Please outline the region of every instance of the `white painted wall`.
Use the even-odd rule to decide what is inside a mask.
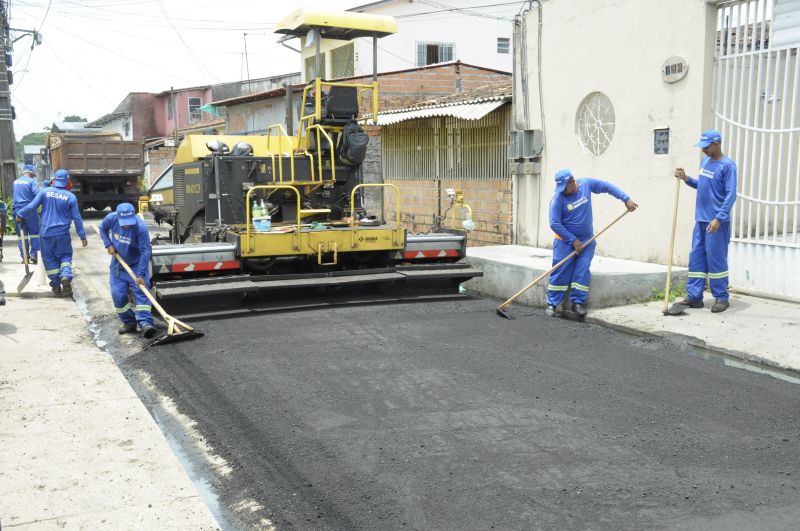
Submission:
[[[133,128],[132,117],[128,116],[115,119],[102,126],[102,131],[112,131],[120,134],[123,140],[133,140]],[[125,128],[125,124],[128,124],[126,135]]]
[[[546,246],[553,244],[548,221],[548,210],[553,191],[553,177],[558,169],[568,167],[579,177],[588,176],[611,181],[631,195],[641,207],[600,239],[598,253],[609,256],[661,263],[666,262],[670,234],[675,181],[672,176],[675,166],[683,166],[690,175],[696,175],[702,152],[693,146],[701,131],[712,126],[710,107],[715,11],[705,0],[543,0],[542,78],[546,135],[539,194],[521,195],[517,211],[538,212],[538,239],[518,243]],[[612,142],[606,152],[596,157],[582,147],[575,130],[576,113],[583,98],[597,90],[609,97],[615,109],[616,127]],[[538,10],[534,9],[527,17],[527,44],[528,100],[533,128],[541,128],[537,82],[537,43],[536,34]],[[687,263],[694,216],[695,191],[682,185],[676,245],[676,262]],[[609,196],[594,196],[594,226],[598,231],[623,210],[622,204]],[[662,62],[672,55],[683,55],[690,65],[686,78],[672,85],[661,81]],[[670,127],[670,154],[653,155],[653,129]],[[525,203],[525,197],[533,198],[534,202]],[[535,226],[526,234],[537,233]]]
[[[482,15],[478,16],[449,11],[413,0],[397,0],[393,2],[357,11],[371,14],[392,16],[396,18],[398,29],[396,34],[378,40],[378,72],[384,72],[416,68],[416,41],[455,43],[454,60],[476,65],[510,72],[512,65],[511,53],[497,54],[497,37],[511,38],[513,17],[518,13],[521,3],[517,4],[475,8],[499,2],[486,2],[482,0],[463,0],[447,4]],[[372,73],[373,64],[372,41],[369,37],[356,40],[355,75],[368,75]],[[342,45],[342,41],[323,40],[320,47],[323,52]],[[314,55],[315,47],[303,48],[301,66],[306,58]],[[423,16],[412,16],[420,13],[428,13]]]

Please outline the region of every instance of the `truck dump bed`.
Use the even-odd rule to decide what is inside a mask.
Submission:
[[[137,177],[143,174],[143,141],[122,141],[118,135],[93,135],[51,134],[48,140],[52,169],[65,168],[75,177],[104,175],[126,177]]]

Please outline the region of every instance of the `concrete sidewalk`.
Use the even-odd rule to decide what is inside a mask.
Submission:
[[[595,256],[592,265],[592,279],[588,305],[589,313],[587,320],[630,332],[668,336],[686,336],[696,348],[712,350],[727,356],[784,370],[800,371],[800,304],[737,294],[732,294],[731,307],[721,314],[712,314],[709,309],[714,300],[706,292],[706,309],[688,311],[684,316],[663,317],[663,301],[646,302],[664,290],[666,266]],[[552,250],[523,246],[510,245],[468,248],[468,258],[471,264],[484,272],[484,276],[464,283],[469,291],[500,300],[508,298],[551,266]],[[546,277],[517,300],[515,304],[527,305],[544,311],[547,281]],[[686,280],[687,268],[673,267],[673,287]]]
[[[215,529],[219,527],[156,424],[110,356],[98,348],[77,305],[71,300],[51,297],[48,286],[42,286],[37,272],[21,297],[15,290],[25,271],[17,258],[16,241],[5,239],[5,259],[0,265],[0,277],[7,291],[7,305],[0,308],[0,524],[3,529]],[[75,261],[80,262],[84,253],[98,250],[75,248]]]
[[[699,347],[718,351],[733,357],[785,370],[800,371],[800,304],[731,293],[730,308],[723,313],[713,314],[709,311],[714,299],[706,292],[705,308],[686,311],[684,316],[663,316],[663,301],[594,310],[590,310],[588,319],[606,325],[656,335],[681,335],[697,339],[694,344]]]

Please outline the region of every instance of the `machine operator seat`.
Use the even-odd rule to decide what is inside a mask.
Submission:
[[[321,119],[319,123],[325,125],[342,126],[356,119],[359,111],[358,98],[358,87],[331,86],[327,94],[327,101],[323,107]]]

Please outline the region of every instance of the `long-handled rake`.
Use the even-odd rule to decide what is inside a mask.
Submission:
[[[512,302],[558,268],[577,255],[577,251],[573,251],[563,259],[548,270],[536,278],[506,301],[496,308],[496,314],[509,320],[514,318],[506,311]],[[604,228],[584,243],[584,246],[589,244],[595,240],[608,229],[630,212],[626,210]]]
[[[157,301],[146,286],[138,285],[139,289],[143,292],[160,315],[167,325],[167,330],[165,335],[153,341],[151,345],[159,345],[201,337],[205,334],[169,315]],[[132,280],[136,283],[136,276],[124,260],[120,257],[118,253],[115,253],[115,257],[120,264],[130,276]]]

